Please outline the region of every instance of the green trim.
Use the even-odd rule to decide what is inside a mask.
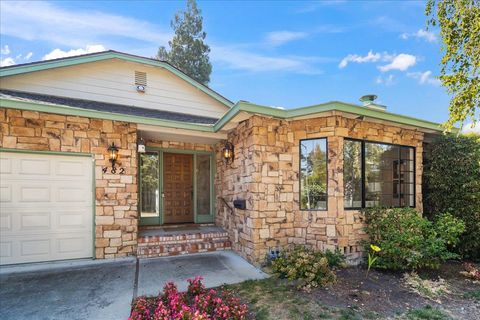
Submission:
[[[440,132],[444,131],[440,124],[433,122],[374,109],[336,101],[316,105],[293,109],[281,109],[258,105],[242,101],[239,102],[229,110],[213,125],[205,125],[158,119],[92,110],[59,105],[30,102],[11,99],[0,98],[0,107],[43,112],[103,119],[174,128],[213,133],[218,132],[237,115],[241,112],[245,112],[255,114],[282,119],[291,119],[326,112],[339,111],[391,122]],[[456,134],[461,129],[455,128],[451,131]]]
[[[152,147],[146,146],[146,152],[157,153],[159,161],[158,179],[159,183],[159,211],[160,209],[159,217],[153,217],[141,218],[141,180],[140,155],[138,158],[139,163],[138,167],[139,203],[138,209],[139,223],[141,225],[163,225],[164,217],[163,218],[164,210],[164,203],[162,195],[164,187],[163,180],[163,153],[193,154],[193,197],[194,223],[206,223],[214,221],[215,211],[214,195],[213,194],[214,190],[215,162],[215,152],[170,148]],[[197,209],[197,185],[196,183],[197,175],[196,171],[197,155],[208,155],[210,158],[210,214],[198,214]]]
[[[14,100],[0,98],[0,107],[7,108],[12,108],[24,110],[35,111],[65,115],[86,117],[118,121],[131,122],[141,124],[154,125],[164,127],[185,129],[206,132],[213,132],[213,129],[211,125],[203,125],[187,123],[178,121],[166,120],[137,116],[114,113],[79,108],[52,104],[48,104]]]
[[[163,164],[162,160],[163,158],[161,152],[155,151],[145,150],[149,153],[156,153],[157,157],[157,163],[158,169],[157,173],[159,196],[159,208],[158,217],[141,217],[142,204],[141,203],[142,186],[141,181],[141,154],[138,154],[137,160],[138,162],[138,176],[137,174],[138,182],[138,199],[139,204],[137,209],[138,211],[138,222],[140,226],[147,225],[159,225],[163,224],[163,214],[162,216],[163,209],[162,204],[163,200],[161,196],[162,192],[161,188],[160,188],[163,184],[162,177],[163,179],[162,173],[161,175],[162,170],[160,169]]]
[[[92,258],[96,260],[96,238],[95,233],[96,227],[96,179],[95,170],[96,162],[94,154],[88,153],[66,152],[51,151],[39,150],[15,149],[5,148],[0,147],[0,152],[16,153],[29,154],[52,155],[68,156],[79,157],[87,157],[91,158],[92,162],[92,211],[93,215],[92,228]]]
[[[167,63],[162,61],[113,51],[106,51],[88,55],[73,57],[51,61],[47,61],[29,64],[14,66],[0,69],[0,77],[12,76],[14,75],[39,71],[88,63],[113,59],[118,59],[162,68],[172,73],[196,88],[228,107],[232,107],[233,103],[227,99],[206,86],[198,82],[179,70]]]
[[[0,152],[22,153],[31,154],[41,154],[50,155],[71,156],[86,157],[90,157],[94,158],[94,155],[90,153],[70,152],[51,151],[39,150],[16,149],[13,149],[0,147]]]
[[[214,126],[214,132],[219,130],[239,113],[243,111],[282,119],[289,119],[311,115],[324,112],[338,111],[360,115],[401,124],[442,132],[444,131],[440,124],[407,116],[392,113],[359,106],[336,101],[310,106],[293,109],[281,109],[258,105],[250,103],[244,101],[240,101],[221,118]],[[459,131],[456,127],[454,132]]]

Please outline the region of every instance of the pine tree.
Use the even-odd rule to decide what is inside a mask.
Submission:
[[[198,8],[195,0],[187,0],[187,11],[180,11],[176,13],[174,18],[171,22],[171,26],[175,33],[174,37],[169,43],[169,50],[163,46],[160,47],[157,54],[157,59],[166,61],[178,68],[191,77],[201,83],[206,85],[209,81],[212,68],[209,58],[210,47],[204,43],[207,34],[203,30],[203,20],[200,9]]]

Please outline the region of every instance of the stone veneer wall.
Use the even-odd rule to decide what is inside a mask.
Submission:
[[[235,146],[235,162],[229,166],[224,164],[220,153],[223,143],[217,145],[217,164],[216,191],[217,199],[223,197],[229,204],[235,199],[247,199],[247,210],[229,210],[222,202],[217,200],[216,223],[228,230],[235,250],[254,263],[261,263],[265,258],[269,248],[283,247],[289,244],[305,244],[321,250],[340,248],[353,264],[361,255],[360,240],[365,238],[362,221],[357,210],[343,210],[343,138],[347,137],[372,141],[405,145],[416,147],[416,205],[418,210],[422,211],[421,177],[422,171],[422,148],[423,134],[418,131],[393,126],[336,116],[330,116],[311,119],[291,121],[280,120],[256,116],[252,116],[230,132],[229,139]],[[300,211],[299,206],[299,141],[305,138],[328,137],[328,211]]]
[[[0,113],[0,147],[16,149],[92,153],[95,158],[96,207],[95,218],[95,254],[96,258],[107,258],[120,257],[136,253],[137,239],[137,184],[136,125],[130,123],[89,118],[1,108]],[[106,173],[102,173],[102,167],[111,165],[106,157],[108,145],[114,142],[119,148],[119,165],[127,170],[124,175]]]

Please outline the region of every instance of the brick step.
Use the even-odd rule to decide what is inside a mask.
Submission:
[[[147,245],[138,246],[137,251],[137,258],[149,258],[154,257],[169,256],[180,255],[204,252],[208,252],[222,250],[231,250],[231,244],[230,240],[224,238],[216,239],[204,239],[204,241],[190,242],[183,242],[155,244],[150,243]]]
[[[211,233],[201,233],[187,234],[173,235],[151,236],[140,236],[138,239],[138,246],[147,246],[165,244],[193,243],[209,241],[218,240],[228,240],[229,238],[228,233],[224,232],[213,232]]]

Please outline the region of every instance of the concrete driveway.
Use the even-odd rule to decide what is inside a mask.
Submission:
[[[130,303],[135,296],[146,295],[157,295],[167,281],[175,281],[181,291],[186,288],[186,279],[200,275],[204,277],[204,282],[209,288],[228,283],[235,283],[247,280],[265,278],[265,274],[231,251],[224,251],[201,254],[143,260],[123,259],[116,261],[85,261],[10,267],[1,267],[0,272],[0,319],[99,319],[103,320],[114,319],[127,319],[130,311]]]

